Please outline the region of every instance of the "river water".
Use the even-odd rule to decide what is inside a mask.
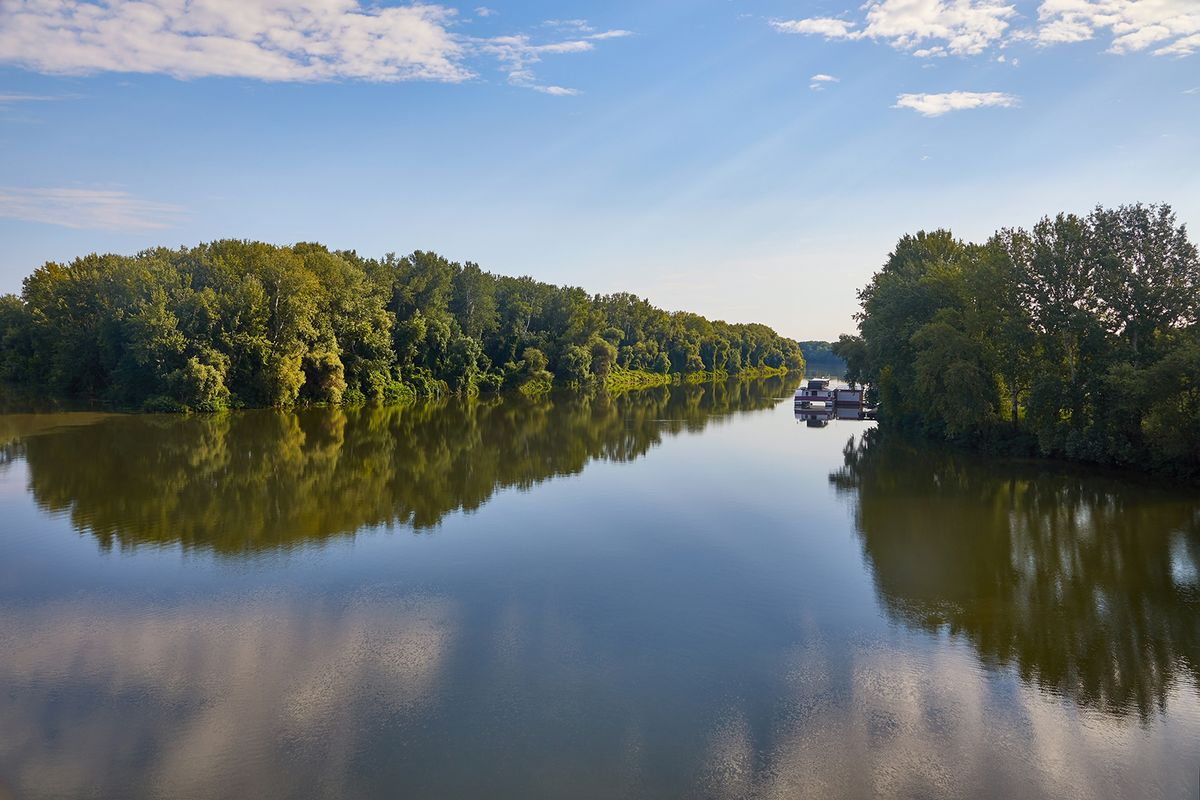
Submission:
[[[1200,499],[1195,491],[1136,478],[1039,463],[989,460],[886,441],[870,423],[839,421],[813,428],[793,418],[791,383],[780,379],[601,396],[440,402],[403,408],[248,412],[188,417],[78,413],[0,415],[0,798],[760,798],[1197,798],[1200,761]]]

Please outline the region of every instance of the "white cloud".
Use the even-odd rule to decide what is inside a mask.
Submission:
[[[1171,43],[1154,51],[1155,55],[1177,56],[1179,57],[1188,56],[1200,50],[1200,33],[1181,38]]]
[[[475,14],[480,17],[490,17],[498,14],[500,12],[485,6],[480,6],[475,9]]]
[[[1155,55],[1188,56],[1200,50],[1200,4],[1195,0],[1043,0],[1038,10],[1039,25],[1035,40],[1044,45],[1083,41],[1093,39],[1102,31],[1107,31],[1111,38],[1109,52],[1123,54],[1151,49]]]
[[[902,108],[914,110],[927,117],[936,117],[954,111],[988,107],[1015,107],[1019,101],[1014,95],[998,92],[977,92],[955,91],[946,93],[915,93],[899,95],[894,108]]]
[[[1183,91],[1183,94],[1187,95],[1191,95],[1200,94],[1200,87],[1194,87]]]
[[[554,85],[539,85],[529,87],[536,91],[553,96],[576,96],[580,94],[579,90],[571,88]]]
[[[445,28],[455,11],[437,6],[364,7],[356,0],[260,0],[254,3],[225,0],[146,0],[142,2],[47,0],[12,0],[6,7],[0,33],[0,62],[15,63],[41,72],[75,74],[103,71],[168,74],[180,78],[226,76],[275,81],[314,81],[340,79],[379,81],[413,80],[462,81],[473,75],[462,63],[463,47]]]
[[[1035,36],[1041,44],[1066,44],[1089,40],[1094,35],[1091,26],[1073,20],[1063,19],[1054,19],[1042,25]]]
[[[857,38],[861,37],[862,33],[854,30],[855,24],[844,20],[832,18],[810,18],[797,20],[774,20],[770,23],[777,31],[794,34],[812,34],[821,35],[828,39],[836,39]]]
[[[828,39],[878,39],[921,57],[948,55],[975,55],[1001,40],[1009,24],[1008,20],[1016,15],[1015,7],[995,0],[868,0],[863,27],[859,28],[857,22],[825,17],[771,22],[776,29],[783,32],[821,35]]]
[[[816,91],[820,91],[824,89],[827,84],[841,82],[837,77],[823,73],[818,73],[810,78],[809,89]]]
[[[867,4],[865,35],[886,40],[898,49],[910,50],[927,55],[977,55],[1002,38],[1016,12],[1014,6],[990,0],[876,0]]]
[[[621,29],[615,29],[589,35],[586,39],[597,41],[632,36],[634,32]]]
[[[1042,0],[1038,8],[1036,24],[1028,28],[1009,30],[1019,15],[1014,5],[1000,0],[867,0],[861,20],[826,17],[771,21],[776,30],[787,33],[819,35],[832,40],[874,39],[921,57],[954,55],[971,56],[1014,41],[1035,41],[1044,46],[1088,41],[1105,31],[1111,38],[1109,52],[1122,54],[1147,50],[1161,56],[1187,56],[1200,51],[1200,0]]]
[[[380,5],[362,0],[163,0],[75,2],[71,0],[0,0],[0,62],[50,74],[86,74],[96,72],[127,72],[171,75],[177,78],[236,77],[268,81],[359,80],[381,82],[415,80],[458,82],[477,77],[470,61],[488,57],[499,59],[513,84],[534,88],[542,86],[527,69],[544,55],[588,51],[595,42],[632,35],[624,29],[597,31],[585,20],[555,21],[554,26],[572,39],[536,45],[524,35],[483,39],[452,31],[456,10],[438,5]],[[482,5],[475,13],[488,17],[496,12]]]
[[[131,231],[158,229],[169,227],[182,215],[183,210],[179,207],[135,198],[123,191],[68,188],[22,188],[0,187],[0,217],[63,226],[68,228]]]

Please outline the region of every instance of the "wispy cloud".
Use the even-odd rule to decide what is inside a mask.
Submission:
[[[555,85],[532,85],[530,88],[542,93],[554,96],[575,96],[581,93],[579,90]]]
[[[633,35],[631,31],[620,29],[612,29],[599,31],[586,19],[551,19],[543,22],[542,27],[549,28],[590,41],[598,41],[629,36]]]
[[[543,22],[541,26],[562,30],[566,30],[578,33],[591,33],[594,29],[591,24],[585,19],[550,19]]]
[[[1109,52],[1123,54],[1148,50],[1160,56],[1187,56],[1200,51],[1200,3],[1195,0],[1043,0],[1038,7],[1036,23],[1015,29],[1020,17],[1014,4],[1000,0],[866,0],[861,18],[819,17],[771,21],[773,28],[784,33],[818,35],[830,40],[877,39],[919,57],[956,55],[972,56],[1013,41],[1034,41],[1045,46],[1066,44],[1090,40],[1106,30],[1111,37]]]
[[[475,9],[475,13],[477,16],[485,18],[497,15],[499,12],[491,8],[484,6],[480,6]]]
[[[814,34],[823,36],[828,39],[860,38],[863,33],[854,30],[855,23],[840,19],[832,18],[808,18],[796,20],[773,20],[769,23],[777,30],[784,33],[797,34]]]
[[[893,108],[911,109],[927,117],[937,117],[953,111],[992,107],[1010,108],[1019,104],[1018,98],[1009,94],[998,92],[977,92],[955,91],[946,93],[912,93],[899,95]]]
[[[548,55],[589,52],[595,48],[594,42],[629,36],[631,32],[623,30],[609,30],[596,32],[584,20],[550,20],[544,26],[570,29],[582,34],[574,38],[537,44],[529,34],[514,35],[471,40],[471,46],[480,52],[496,58],[506,69],[508,82],[512,85],[532,89],[552,96],[572,96],[580,94],[579,90],[562,86],[542,84],[537,78],[532,67]]]
[[[123,231],[153,230],[170,227],[183,215],[183,209],[177,206],[139,199],[123,191],[68,188],[30,188],[0,187],[0,217],[80,229],[97,229]]]
[[[823,73],[819,73],[812,76],[810,79],[809,89],[816,91],[820,91],[824,89],[826,85],[841,82],[837,77]]]
[[[0,106],[11,105],[28,102],[41,102],[54,101],[61,98],[54,96],[19,94],[21,93],[6,94],[0,93]]]
[[[601,41],[609,39],[629,37],[633,35],[632,31],[621,29],[613,29],[588,35],[587,38],[592,41]]]
[[[96,72],[127,72],[171,75],[177,78],[237,77],[268,81],[312,81],[355,80],[381,82],[417,80],[457,83],[477,77],[480,58],[499,58],[514,84],[536,89],[542,86],[528,69],[544,55],[587,51],[597,42],[630,35],[628,30],[596,30],[585,20],[555,21],[554,27],[565,40],[536,43],[526,34],[482,39],[454,30],[456,10],[428,4],[385,6],[362,0],[257,0],[248,3],[225,0],[144,0],[135,3],[110,0],[82,3],[71,0],[4,0],[0,30],[0,62],[50,74],[86,74]],[[475,14],[492,17],[494,10],[480,5]]]

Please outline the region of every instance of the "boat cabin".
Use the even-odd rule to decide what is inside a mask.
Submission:
[[[823,427],[830,419],[847,420],[874,419],[874,409],[865,405],[865,392],[863,387],[847,387],[831,388],[833,380],[826,378],[814,378],[807,381],[795,392],[794,403],[797,420],[805,421],[811,427]]]
[[[829,387],[831,381],[827,379],[810,379],[795,392],[795,406],[801,408],[810,408],[816,404],[834,406],[836,390]]]
[[[851,409],[862,410],[864,403],[864,392],[860,389],[852,389],[847,388],[834,390],[834,404],[840,409],[847,408]]]

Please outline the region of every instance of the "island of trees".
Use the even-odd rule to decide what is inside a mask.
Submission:
[[[1200,260],[1194,245],[1168,205],[1137,205],[1043,218],[1031,230],[1003,229],[981,244],[964,243],[945,229],[904,236],[860,295],[859,336],[843,336],[833,349],[848,362],[847,379],[869,384],[879,400],[882,427],[916,432],[997,452],[1039,455],[1200,476]]]
[[[0,382],[36,394],[160,410],[218,410],[229,407],[287,406],[299,403],[344,404],[515,389],[534,395],[557,385],[600,385],[616,389],[731,376],[774,375],[805,367],[800,345],[761,324],[731,324],[684,312],[668,313],[631,294],[593,295],[581,289],[492,274],[473,263],[458,264],[429,251],[373,259],[308,243],[286,246],[228,239],[190,248],[146,250],[134,256],[92,254],[67,264],[47,263],[24,280],[22,294],[0,296]]]

